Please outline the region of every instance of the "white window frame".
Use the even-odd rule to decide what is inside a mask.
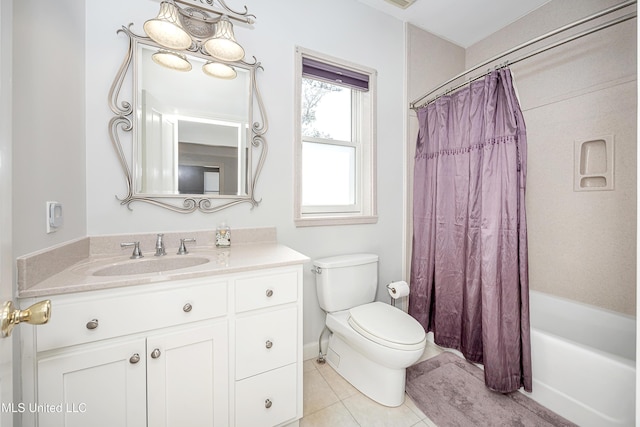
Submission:
[[[377,84],[376,80],[377,72],[372,69],[303,48],[297,46],[295,65],[295,95],[294,157],[295,161],[294,180],[294,221],[296,226],[312,226],[377,223],[377,196],[376,179],[377,175],[376,142]],[[352,121],[354,125],[352,141],[327,140],[302,136],[301,116],[302,112],[302,58],[309,58],[361,73],[369,75],[369,90],[366,97],[359,93],[352,92]],[[302,149],[304,141],[354,147],[356,151],[355,204],[335,206],[302,206]]]

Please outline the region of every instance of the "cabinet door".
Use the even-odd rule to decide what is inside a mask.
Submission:
[[[222,321],[201,326],[181,329],[175,332],[152,336],[147,339],[148,427],[173,427],[178,426],[201,427],[227,427],[229,422],[228,342],[227,321]]]
[[[115,426],[128,427],[144,427],[146,423],[146,400],[145,343],[143,338],[131,340],[117,340],[105,345],[86,345],[76,350],[69,350],[54,356],[43,358],[38,361],[38,403],[25,404],[25,411],[36,413],[39,427],[111,427]]]

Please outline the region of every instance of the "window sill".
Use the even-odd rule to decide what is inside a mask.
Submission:
[[[377,223],[379,217],[375,216],[307,216],[309,217],[297,218],[293,221],[297,227],[326,226],[331,225],[345,225],[368,224]]]

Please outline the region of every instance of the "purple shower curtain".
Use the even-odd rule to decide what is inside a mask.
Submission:
[[[527,242],[525,206],[526,155],[527,151],[525,122],[513,87],[510,69],[500,69],[448,96],[444,96],[418,111],[419,129],[415,159],[414,184],[414,225],[409,312],[429,331],[433,331],[436,344],[460,350],[469,361],[484,364],[485,382],[490,389],[505,393],[524,387],[526,391],[531,391],[531,373]]]

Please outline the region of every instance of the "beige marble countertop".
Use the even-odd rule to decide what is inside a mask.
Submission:
[[[129,259],[129,253],[120,255],[93,255],[80,261],[28,288],[19,290],[19,298],[37,297],[131,286],[176,280],[180,280],[259,269],[301,264],[309,261],[308,257],[286,246],[270,242],[268,243],[243,244],[225,248],[192,248],[187,255],[169,254],[163,257],[154,257],[151,253],[140,259]],[[137,265],[144,263],[154,263],[158,261],[162,263],[182,262],[185,258],[199,258],[201,264],[188,267],[160,272],[104,276],[94,275],[99,270],[120,264],[130,271],[135,271]]]

